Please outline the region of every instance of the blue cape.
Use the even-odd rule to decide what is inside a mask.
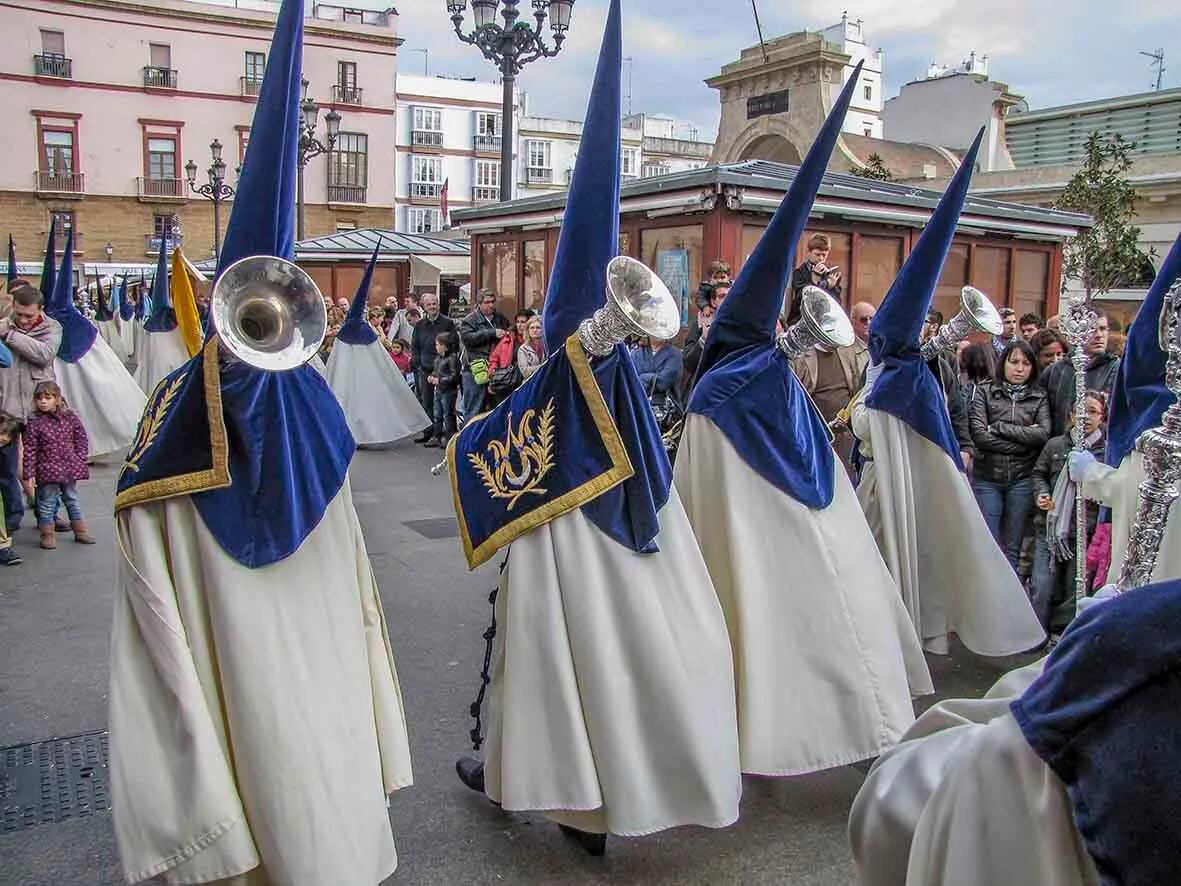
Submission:
[[[1083,842],[1105,884],[1161,884],[1175,882],[1181,838],[1181,768],[1176,743],[1181,727],[1181,580],[1140,587],[1079,614],[1048,658],[1044,672],[1011,707],[1028,744],[1065,784]]]
[[[135,307],[131,302],[128,293],[129,286],[127,277],[123,276],[121,283],[118,298],[118,314],[121,320],[125,322],[130,322],[135,316]]]

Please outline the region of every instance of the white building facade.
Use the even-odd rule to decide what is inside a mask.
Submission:
[[[839,47],[851,59],[842,74],[841,86],[848,82],[856,65],[862,61],[863,66],[859,81],[853,93],[843,126],[842,131],[867,137],[883,138],[883,127],[882,114],[884,103],[884,87],[883,80],[884,56],[881,48],[870,50],[865,41],[862,20],[849,21],[847,13],[842,15],[841,21],[820,31],[826,41]]]

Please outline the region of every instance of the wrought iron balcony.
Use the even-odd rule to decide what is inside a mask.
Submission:
[[[82,173],[68,172],[58,172],[50,170],[34,173],[37,193],[56,194],[82,194],[84,190],[84,178]]]
[[[262,79],[259,77],[244,76],[240,78],[240,87],[242,96],[258,96],[262,85]]]
[[[554,180],[553,168],[530,167],[526,167],[526,184],[552,184]]]
[[[432,199],[436,200],[440,198],[442,189],[442,184],[437,182],[433,183],[417,182],[410,183],[410,197],[420,199]]]
[[[475,203],[480,204],[495,202],[499,201],[499,192],[500,190],[498,186],[475,186],[473,189],[473,199]]]
[[[33,56],[34,61],[35,75],[39,76],[65,78],[72,78],[72,60],[62,55],[52,54],[42,54]]]
[[[186,198],[186,180],[177,178],[142,178],[137,178],[139,196],[157,198]]]
[[[443,133],[440,131],[416,130],[412,130],[411,137],[412,146],[419,147],[442,147],[443,143]]]
[[[143,71],[143,82],[145,87],[176,89],[178,82],[178,70],[163,67],[151,66],[144,66]]]
[[[166,254],[170,254],[177,248],[181,246],[183,241],[183,236],[178,233],[174,232],[164,237],[156,233],[151,233],[145,234],[145,255],[158,255],[163,244]]]
[[[328,189],[328,203],[356,203],[361,204],[366,203],[366,186],[329,184]]]
[[[494,135],[484,135],[478,134],[474,136],[474,150],[477,152],[500,154],[501,150],[501,137]]]
[[[362,105],[362,89],[358,87],[345,85],[337,83],[332,86],[332,102],[338,104]]]

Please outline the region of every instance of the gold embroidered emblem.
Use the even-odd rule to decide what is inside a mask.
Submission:
[[[145,411],[139,426],[136,439],[129,452],[123,469],[135,472],[139,471],[139,462],[151,447],[163,424],[171,404],[188,373],[180,375],[164,388],[154,407]]]
[[[469,452],[468,457],[492,498],[507,499],[506,509],[511,511],[519,499],[526,494],[546,495],[547,489],[538,485],[554,466],[553,449],[556,430],[554,414],[555,406],[552,397],[541,413],[535,433],[532,427],[537,418],[536,409],[527,409],[514,430],[512,414],[508,415],[505,440],[491,440],[486,447],[492,463],[482,455]]]

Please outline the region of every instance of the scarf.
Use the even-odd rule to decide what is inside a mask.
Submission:
[[[1028,384],[1014,384],[1004,381],[1001,384],[1002,389],[1007,396],[1014,400],[1020,399],[1024,397],[1028,390]]]
[[[1075,504],[1076,484],[1070,479],[1068,467],[1064,465],[1057,478],[1052,494],[1053,504],[1046,516],[1047,545],[1055,561],[1059,563],[1074,559],[1074,551],[1069,542],[1069,536],[1072,528]],[[1098,428],[1083,440],[1083,447],[1090,452],[1102,438],[1103,434],[1102,428]]]

